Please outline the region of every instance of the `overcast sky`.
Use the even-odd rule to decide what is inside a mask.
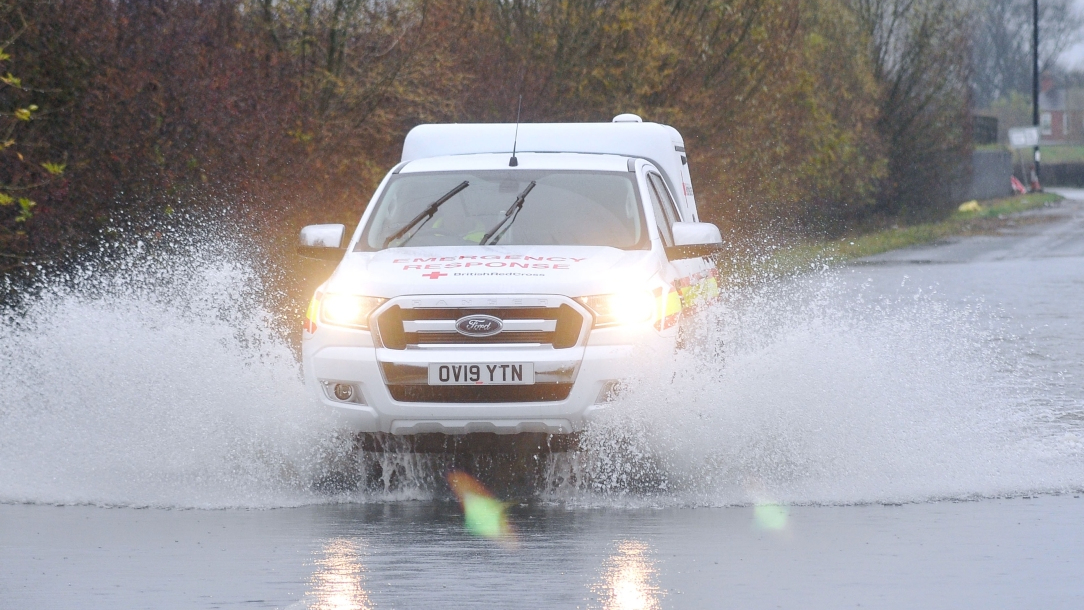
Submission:
[[[1065,68],[1072,69],[1084,70],[1084,40],[1066,50],[1058,59],[1058,63]],[[1084,12],[1084,0],[1075,0],[1075,4],[1077,12]]]
[[[1058,64],[1067,69],[1084,70],[1084,42],[1080,42],[1067,49],[1058,59]]]

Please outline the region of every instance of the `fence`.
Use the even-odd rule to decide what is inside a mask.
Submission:
[[[1043,163],[1041,166],[1041,181],[1044,186],[1053,186],[1084,187],[1084,163],[1078,162],[1067,162],[1065,163]]]
[[[994,150],[992,151],[973,151],[972,156],[972,171],[970,183],[967,194],[963,199],[989,199],[1012,196],[1011,179],[1013,171],[1012,153],[1005,150]]]

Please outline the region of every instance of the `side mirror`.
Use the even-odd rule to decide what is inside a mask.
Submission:
[[[675,245],[666,249],[667,257],[672,260],[695,258],[715,255],[722,251],[723,247],[721,234],[719,230],[714,224],[698,222],[678,222],[673,224],[672,229]]]
[[[344,252],[342,244],[345,233],[345,226],[341,224],[306,225],[300,232],[300,242],[297,248],[298,254],[305,257],[326,260],[338,261],[342,259]]]

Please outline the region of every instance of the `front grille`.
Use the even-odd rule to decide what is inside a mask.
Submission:
[[[438,386],[416,385],[387,385],[388,389],[393,399],[399,402],[441,403],[494,403],[517,402],[551,402],[565,400],[569,396],[573,383],[541,383],[530,385],[504,386]]]
[[[411,342],[407,344],[420,346],[429,345],[489,344],[551,344],[553,340],[553,332],[526,331],[513,333],[505,332],[486,337],[467,337],[458,333],[434,332],[408,333]]]
[[[555,307],[452,308],[448,307],[402,308],[396,305],[378,315],[376,329],[383,347],[396,350],[433,345],[541,344],[560,349],[576,346],[584,323],[584,317],[566,303]],[[471,337],[454,331],[454,322],[464,316],[482,314],[498,318],[505,322],[506,329],[489,337]],[[519,321],[518,325],[511,321]]]

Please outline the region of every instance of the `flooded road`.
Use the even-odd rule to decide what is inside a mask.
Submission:
[[[1069,495],[965,502],[791,508],[780,529],[765,528],[752,507],[641,510],[537,508],[513,510],[512,518],[519,535],[517,547],[507,548],[465,534],[455,505],[429,503],[323,506],[257,511],[181,511],[2,505],[0,605],[6,608],[305,608],[328,609],[407,608],[591,608],[621,610],[664,608],[1078,608],[1084,600],[1080,575],[1084,559],[1084,500]]]
[[[433,476],[390,491],[320,495],[308,484],[341,448],[332,425],[306,409],[293,355],[261,327],[259,311],[236,311],[252,288],[242,267],[216,266],[214,255],[180,284],[144,269],[142,281],[83,298],[61,287],[45,292],[19,325],[0,334],[0,360],[9,374],[0,385],[0,608],[779,608],[1084,608],[1084,302],[1084,193],[1067,190],[1068,201],[1015,218],[1003,231],[878,255],[854,265],[737,296],[717,313],[702,345],[631,387],[620,409],[589,434],[581,461],[554,464],[544,492],[512,503],[507,516],[515,535],[500,543],[468,534],[459,506]]]

